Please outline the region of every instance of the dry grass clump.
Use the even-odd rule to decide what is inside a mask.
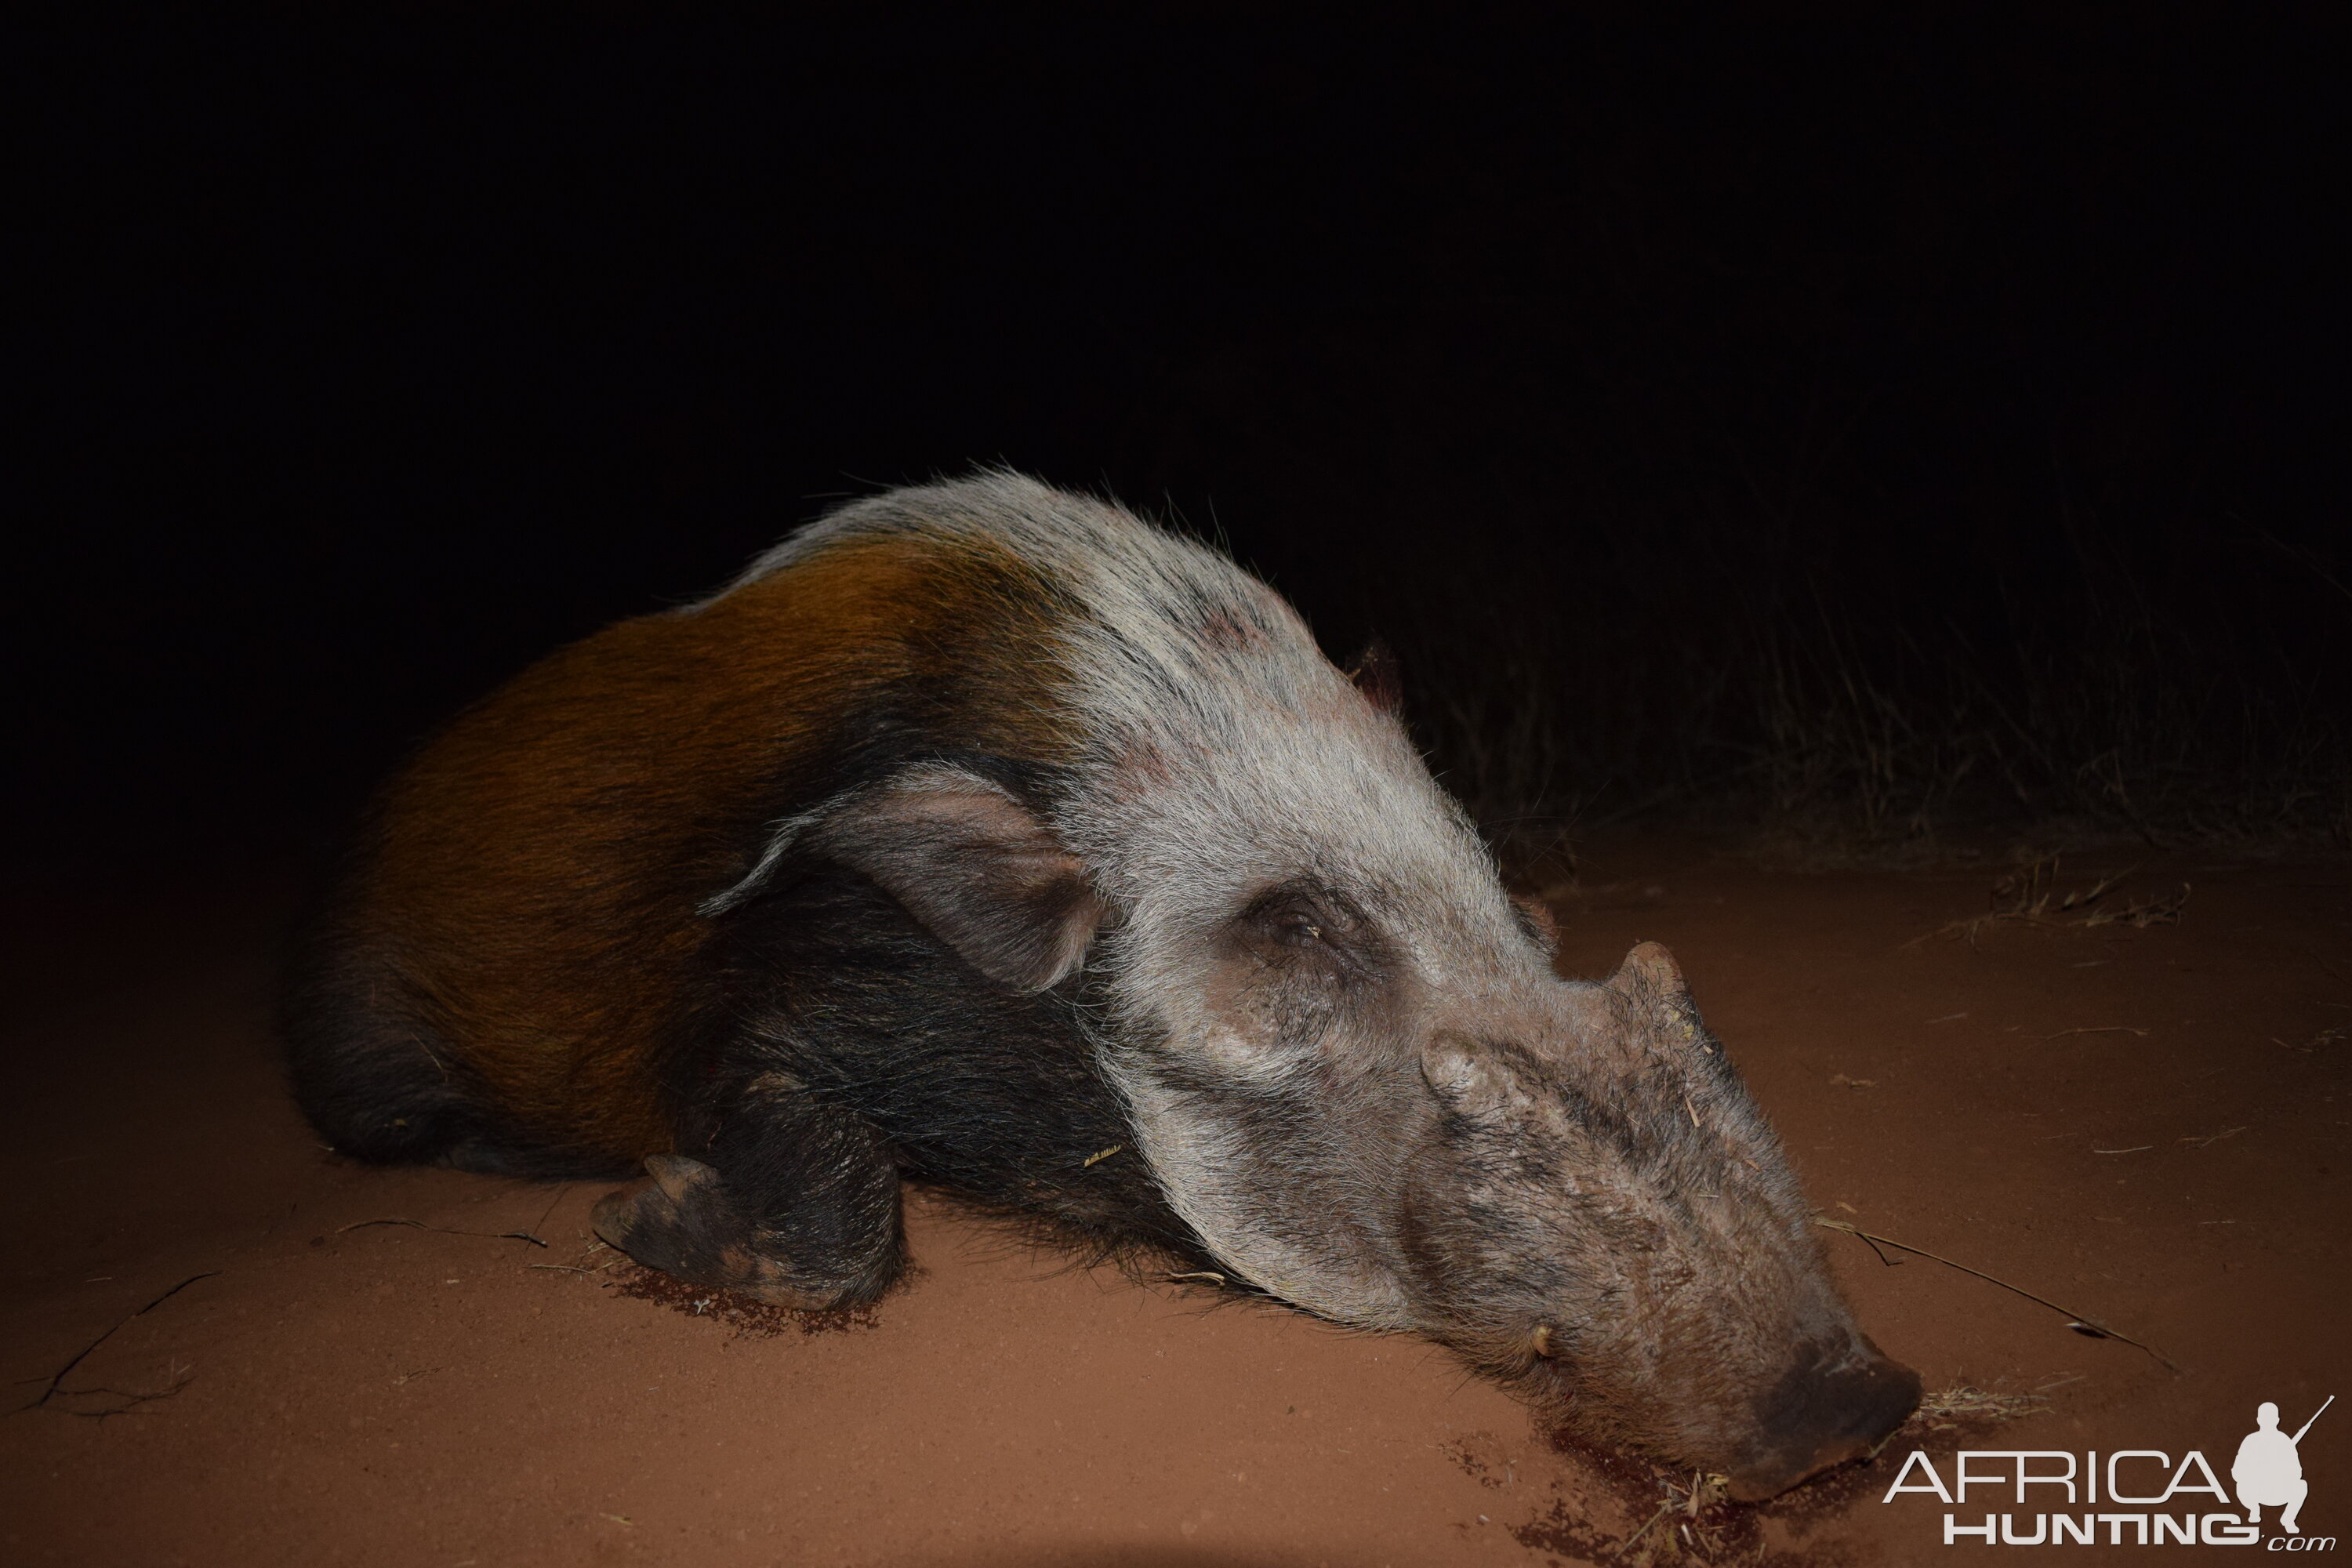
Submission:
[[[2119,923],[2137,929],[2177,921],[2192,888],[2184,881],[2179,893],[2168,898],[2128,900],[2116,904],[2102,900],[2138,868],[2105,877],[2086,890],[2058,891],[2056,881],[2060,858],[2053,854],[1997,881],[1992,893],[1995,918],[2023,921],[2033,923],[2092,927]]]
[[[2193,887],[2185,881],[2169,896],[2110,900],[2109,896],[2138,868],[2104,876],[2086,889],[2062,889],[2058,884],[2060,856],[2051,855],[1997,879],[1991,890],[1989,912],[1948,923],[1936,934],[1975,941],[1986,929],[2006,922],[2050,928],[2093,928],[2116,925],[2137,929],[2178,922]]]
[[[2004,1394],[1987,1391],[1967,1384],[1958,1384],[1925,1394],[1908,1424],[1932,1431],[1958,1430],[1965,1426],[2003,1423],[2032,1415],[2049,1407],[2051,1402],[2042,1394],[2032,1393]]]

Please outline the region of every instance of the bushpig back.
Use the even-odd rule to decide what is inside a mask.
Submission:
[[[675,1145],[674,1108],[663,1074],[692,1038],[713,982],[718,921],[703,906],[757,867],[779,819],[913,755],[961,748],[1052,762],[1069,743],[1051,701],[1051,656],[1042,640],[1054,596],[1019,561],[909,539],[836,550],[752,582],[698,608],[627,620],[548,658],[460,716],[394,781],[373,811],[342,882],[315,922],[289,991],[289,1039],[297,1093],[331,1142],[361,1156],[432,1160],[464,1145],[476,1163],[504,1168],[604,1170]]]

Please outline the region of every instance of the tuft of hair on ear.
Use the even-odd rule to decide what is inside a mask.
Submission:
[[[1345,670],[1349,679],[1375,708],[1394,718],[1402,718],[1403,694],[1401,667],[1391,648],[1383,639],[1374,637]]]
[[[1512,894],[1511,900],[1520,923],[1548,952],[1556,953],[1559,938],[1557,920],[1553,910],[1547,901],[1532,895]]]

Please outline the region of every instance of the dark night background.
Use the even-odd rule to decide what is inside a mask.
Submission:
[[[1873,852],[1989,823],[2065,820],[2151,837],[2345,838],[2352,557],[2347,547],[2344,49],[2331,27],[2252,12],[2078,26],[2039,20],[1516,28],[1223,16],[1046,24],[972,16],[759,31],[606,22],[490,30],[438,19],[21,37],[3,67],[35,176],[10,247],[37,279],[12,300],[20,401],[8,773],[37,855],[307,847],[432,724],[561,641],[707,589],[831,498],[998,460],[1213,531],[1297,601],[1338,656],[1377,631],[1398,647],[1433,757],[1514,852],[1644,818]]]

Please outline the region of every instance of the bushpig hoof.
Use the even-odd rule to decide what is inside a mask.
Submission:
[[[616,1191],[599,1200],[592,1212],[592,1226],[600,1237],[637,1262],[692,1284],[730,1289],[769,1304],[803,1310],[825,1310],[867,1296],[863,1281],[812,1278],[771,1253],[772,1245],[733,1201],[717,1170],[696,1160],[673,1154],[654,1154],[645,1160],[651,1181],[639,1187]]]
[[[1916,1409],[1922,1389],[1917,1373],[1881,1354],[1866,1342],[1834,1363],[1818,1349],[1801,1359],[1756,1406],[1763,1436],[1750,1458],[1729,1476],[1728,1495],[1736,1501],[1760,1501],[1777,1495],[1825,1470],[1868,1455]]]

